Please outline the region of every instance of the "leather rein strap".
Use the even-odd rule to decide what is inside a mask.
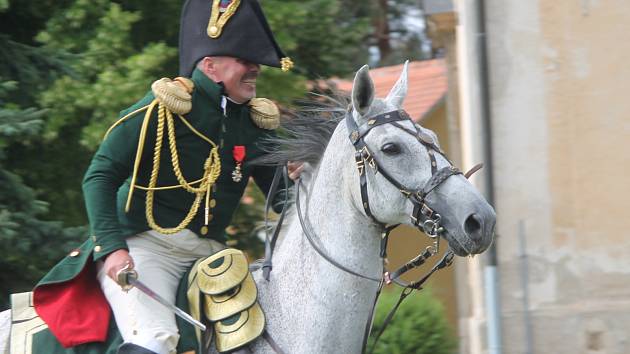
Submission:
[[[273,253],[286,213],[288,201],[288,189],[289,183],[287,165],[277,167],[266,199],[265,210],[265,257],[262,266],[264,279],[269,281],[271,271],[273,267],[272,262]],[[278,220],[272,236],[270,238],[269,233],[268,218],[270,205],[279,187],[280,175],[283,176],[285,188],[286,188],[284,202],[282,211]]]

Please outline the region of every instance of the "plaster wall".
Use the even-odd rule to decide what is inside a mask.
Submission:
[[[630,101],[627,88],[630,81],[630,2],[625,0],[529,0],[486,0],[490,77],[494,170],[502,315],[503,353],[526,353],[528,348],[526,334],[526,313],[531,317],[531,348],[534,353],[630,353],[630,231],[630,181]],[[523,301],[526,290],[530,303],[526,308]],[[527,243],[523,250],[520,237]],[[524,283],[524,269],[529,273]]]

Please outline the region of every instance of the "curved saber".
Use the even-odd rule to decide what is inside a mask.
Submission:
[[[169,309],[173,313],[189,323],[204,331],[206,330],[206,326],[202,323],[198,321],[189,314],[172,304],[152,290],[140,281],[138,279],[138,275],[136,271],[127,267],[120,270],[116,275],[117,281],[124,291],[127,291],[134,287],[152,299],[158,302]]]

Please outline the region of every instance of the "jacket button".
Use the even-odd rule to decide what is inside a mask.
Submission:
[[[80,251],[76,249],[72,251],[69,255],[71,257],[75,257],[79,255],[80,253]]]
[[[98,245],[94,247],[94,251],[96,252],[100,252],[102,248],[100,245]]]
[[[200,230],[200,232],[202,235],[206,235],[208,232],[208,227],[206,226],[202,226]]]

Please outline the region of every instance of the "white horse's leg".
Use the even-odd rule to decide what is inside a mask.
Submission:
[[[9,338],[10,334],[11,316],[11,310],[7,310],[0,313],[0,353],[5,354],[9,354]]]

